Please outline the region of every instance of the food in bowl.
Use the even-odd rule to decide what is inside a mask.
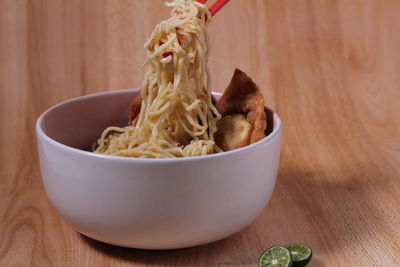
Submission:
[[[245,73],[237,69],[227,90],[220,100],[215,104],[212,97],[210,72],[207,65],[210,48],[207,27],[211,20],[211,13],[204,4],[193,0],[182,1],[177,0],[166,2],[172,9],[170,18],[158,24],[145,44],[147,57],[146,64],[149,68],[146,74],[139,94],[133,101],[130,113],[129,127],[122,127],[111,126],[104,130],[94,147],[94,152],[111,155],[132,157],[155,158],[186,157],[210,154],[236,149],[258,141],[265,137],[266,121],[264,110],[264,100],[262,94],[258,88]]]
[[[107,125],[126,126],[126,115],[130,111],[131,98],[140,92],[136,89],[126,89],[88,95],[68,100],[48,109],[37,120],[36,129],[40,166],[44,188],[50,202],[59,215],[77,231],[94,239],[108,243],[122,246],[149,249],[168,249],[188,247],[204,244],[227,237],[241,230],[253,221],[265,208],[273,192],[278,168],[281,130],[281,123],[278,115],[266,109],[268,124],[267,137],[253,144],[226,152],[194,157],[172,158],[138,158],[114,156],[90,152],[90,145]],[[213,93],[216,99],[220,98],[221,94]]]
[[[242,71],[236,69],[231,81],[221,98],[216,102],[216,107],[223,118],[217,123],[216,142],[219,147],[226,151],[243,147],[256,142],[262,139],[266,136],[266,130],[267,126],[266,115],[264,108],[264,98],[257,85]]]

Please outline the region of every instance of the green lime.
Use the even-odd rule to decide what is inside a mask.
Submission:
[[[285,246],[290,252],[291,258],[293,262],[293,267],[301,267],[305,266],[310,262],[312,255],[312,250],[308,247],[304,245],[297,244],[293,244],[291,245]]]
[[[259,266],[262,267],[290,267],[292,266],[292,262],[289,250],[282,246],[274,246],[265,251],[261,256],[259,260]]]

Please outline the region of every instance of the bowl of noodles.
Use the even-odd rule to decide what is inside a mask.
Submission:
[[[91,152],[91,145],[107,125],[126,126],[126,114],[130,108],[130,99],[138,93],[137,89],[100,93],[76,98],[57,105],[44,112],[38,119],[36,127],[42,177],[45,191],[50,202],[63,219],[79,232],[94,239],[121,246],[149,249],[167,249],[187,247],[203,244],[224,238],[237,232],[252,222],[263,211],[269,200],[273,191],[276,179],[279,156],[279,143],[282,123],[277,115],[273,113],[273,128],[264,139],[248,146],[230,151],[202,156],[175,158],[136,158],[107,155]]]
[[[207,27],[211,20],[211,13],[204,4],[193,0],[168,0],[166,5],[172,8],[171,17],[158,25],[145,43],[147,71],[140,89],[119,90],[83,96],[63,102],[45,111],[38,119],[36,125],[38,149],[43,183],[48,199],[60,216],[79,232],[92,238],[108,243],[128,247],[148,249],[170,249],[194,246],[218,240],[234,234],[252,222],[266,207],[274,188],[278,169],[281,122],[277,114],[264,106],[264,100],[261,90],[243,71],[236,69],[230,83],[223,94],[212,93],[210,72],[207,65],[210,45]]]

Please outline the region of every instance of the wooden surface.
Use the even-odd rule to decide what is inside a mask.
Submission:
[[[160,1],[120,0],[0,0],[0,175],[0,266],[256,266],[258,258],[264,250],[275,244],[303,243],[313,247],[314,259],[309,266],[400,266],[400,0],[234,0],[218,14],[210,26],[213,48],[210,61],[215,91],[223,91],[236,67],[246,71],[262,88],[268,105],[278,112],[284,123],[281,159],[277,186],[269,205],[257,220],[241,232],[227,239],[200,247],[171,251],[146,251],[115,247],[84,238],[69,227],[51,208],[44,194],[39,171],[34,130],[35,120],[42,111],[61,101],[88,93],[139,86],[143,77],[143,43],[157,22],[169,14]]]

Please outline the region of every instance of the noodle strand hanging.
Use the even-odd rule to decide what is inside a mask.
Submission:
[[[214,135],[217,130],[217,123],[221,116],[212,102],[211,89],[211,79],[207,63],[210,51],[210,45],[207,27],[211,19],[211,14],[205,5],[193,0],[173,0],[166,3],[171,9],[171,17],[157,25],[145,44],[145,48],[147,57],[146,64],[149,68],[144,78],[140,93],[142,100],[139,116],[135,126],[129,126],[124,128],[110,127],[103,132],[97,143],[97,147],[94,152],[120,156],[158,158],[199,156],[223,151],[214,143]]]

